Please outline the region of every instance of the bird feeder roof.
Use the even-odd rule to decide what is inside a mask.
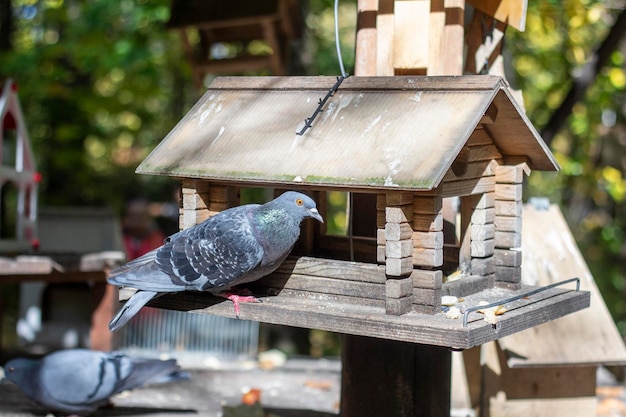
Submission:
[[[137,169],[138,173],[203,179],[252,185],[307,185],[334,188],[430,190],[438,186],[475,129],[482,128],[488,133],[503,157],[525,157],[530,169],[553,171],[559,167],[548,148],[512,96],[505,80],[495,76],[433,77],[396,76],[392,77],[350,77],[345,79],[304,134],[297,134],[337,79],[332,77],[217,77],[202,97]]]

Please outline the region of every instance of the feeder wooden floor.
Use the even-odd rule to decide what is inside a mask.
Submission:
[[[286,294],[279,293],[271,296],[258,295],[265,279],[273,279],[271,274],[251,287],[262,303],[242,303],[240,318],[250,320],[297,327],[318,329],[341,333],[459,349],[468,349],[521,331],[589,307],[590,301],[589,292],[570,289],[552,288],[505,305],[507,311],[499,317],[495,325],[485,321],[483,314],[476,312],[469,313],[467,326],[463,327],[463,318],[448,319],[443,312],[432,315],[410,312],[400,316],[386,315],[384,306],[365,305],[340,302],[323,293],[302,292],[298,295],[286,290]],[[230,317],[235,317],[233,304],[226,299],[201,292],[183,292],[163,295],[148,304],[155,307]],[[474,307],[483,301],[491,303],[521,295],[536,289],[533,285],[514,290],[495,287],[464,297],[461,309]],[[131,288],[125,288],[120,291],[120,300],[125,301],[136,291]]]

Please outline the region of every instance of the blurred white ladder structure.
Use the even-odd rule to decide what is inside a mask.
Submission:
[[[0,98],[0,139],[1,143],[0,152],[1,163],[0,168],[0,252],[24,252],[38,246],[37,232],[36,228],[37,220],[37,189],[41,176],[36,170],[36,162],[30,145],[30,141],[17,92],[17,85],[12,79],[6,79]]]

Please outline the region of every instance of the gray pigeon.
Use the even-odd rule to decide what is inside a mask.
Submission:
[[[253,281],[271,273],[285,260],[299,237],[301,220],[311,218],[324,222],[311,198],[301,193],[288,191],[264,205],[252,204],[235,207],[223,211],[199,224],[168,237],[162,246],[112,271],[107,281],[112,284],[139,289],[126,303],[109,324],[110,331],[115,331],[124,325],[149,301],[162,293],[186,291],[206,291],[229,298],[235,304],[235,313],[239,317],[239,302],[257,301],[254,297],[238,295],[228,292],[231,287]]]
[[[88,414],[93,412],[99,407],[108,404],[110,397],[125,390],[130,390],[154,382],[165,382],[170,377],[174,380],[178,379],[180,369],[175,360],[142,359],[132,358],[120,353],[95,351],[86,349],[68,349],[52,353],[40,359],[16,358],[5,363],[5,378],[19,387],[26,396],[53,412],[68,414]]]

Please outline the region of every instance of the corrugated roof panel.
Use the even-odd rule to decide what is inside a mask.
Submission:
[[[296,134],[306,117],[310,117],[326,90],[264,90],[210,89],[140,166],[136,172],[176,176],[265,183],[300,183],[325,186],[386,187],[427,190],[436,187],[493,99],[497,89],[439,91],[435,90],[344,90],[340,88],[328,102],[309,130],[302,137]]]
[[[305,119],[313,114],[319,101],[334,83],[334,77],[218,77],[204,96],[136,170],[140,173],[264,184],[306,184],[335,187],[377,188],[386,187],[427,190],[437,186],[490,105],[494,107],[489,113],[492,122],[484,126],[504,156],[523,156],[528,158],[531,169],[556,170],[559,166],[542,139],[509,94],[502,78],[490,76],[464,76],[460,77],[350,77],[344,81],[309,130],[302,137],[296,134]]]

